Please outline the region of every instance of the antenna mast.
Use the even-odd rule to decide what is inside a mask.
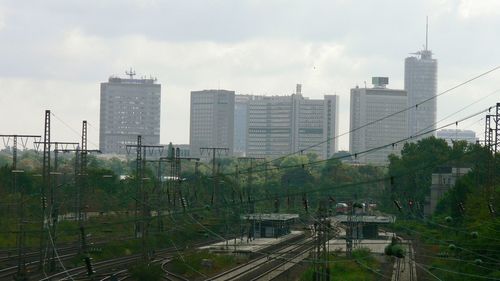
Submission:
[[[130,70],[126,71],[125,70],[125,74],[129,76],[131,80],[132,78],[133,80],[133,78],[136,74],[136,73],[131,67]]]
[[[428,16],[426,16],[426,36],[425,51],[429,50],[428,49]]]

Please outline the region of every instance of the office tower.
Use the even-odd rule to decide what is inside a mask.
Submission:
[[[407,114],[405,110],[407,103],[407,91],[390,89],[386,88],[388,81],[388,77],[373,77],[372,81],[374,88],[360,88],[358,87],[351,89],[350,112],[350,153],[355,154],[373,149],[373,151],[356,155],[354,160],[360,163],[368,163],[378,165],[385,165],[388,161],[387,156],[392,153],[399,154],[404,144],[400,143],[380,149],[377,148],[404,139],[407,131]],[[388,116],[402,110],[402,112],[389,117]],[[375,121],[383,118],[383,120],[376,122]]]
[[[426,40],[425,49],[412,54],[417,56],[406,57],[405,62],[405,82],[404,88],[407,92],[408,96],[408,106],[412,108],[408,112],[408,136],[413,136],[433,130],[436,126],[437,100],[435,97],[437,93],[437,60],[432,58],[432,52],[428,50],[427,29],[426,27]],[[429,132],[416,139],[435,135],[434,132]]]
[[[302,97],[301,87],[299,83],[295,94],[288,96],[259,96],[259,98],[248,101],[247,118],[247,148],[246,152],[247,156],[270,157],[277,157],[300,151],[304,153],[315,153],[321,158],[327,158],[337,151],[338,144],[335,137],[338,133],[338,95],[325,95],[323,100],[314,100]]]
[[[204,90],[200,91],[191,91],[190,126],[190,154],[193,156],[200,156],[200,147],[210,147],[229,148],[228,155],[232,155],[234,142],[234,121],[235,95],[234,91],[220,90]]]
[[[134,79],[135,72],[131,71],[127,72],[128,78],[109,77],[108,82],[101,83],[100,92],[100,135],[99,146],[102,153],[126,154],[126,144],[135,144],[137,141],[137,136],[142,135],[142,144],[158,145],[160,141],[160,115],[161,93],[161,85],[156,82],[156,79]]]
[[[443,129],[438,131],[437,132],[437,138],[439,138],[443,139],[451,146],[453,145],[453,141],[466,141],[473,144],[477,142],[476,134],[474,131],[470,130],[448,129]]]
[[[234,123],[234,151],[235,155],[240,156],[246,156],[246,148],[247,126],[247,115],[248,103],[249,101],[259,97],[260,96],[248,95],[235,95]]]

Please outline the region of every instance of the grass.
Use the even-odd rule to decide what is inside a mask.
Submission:
[[[329,259],[330,281],[362,281],[377,280],[381,277],[366,267],[368,267],[375,271],[381,270],[381,262],[377,261],[370,253],[369,249],[361,248],[353,251],[351,259],[349,258],[335,254],[330,254]],[[314,268],[311,266],[303,273],[300,279],[302,281],[307,281],[314,280]],[[364,265],[363,267],[360,263]]]
[[[211,275],[224,269],[236,265],[236,257],[229,255],[215,254],[205,250],[206,251],[193,251],[174,258],[169,267],[172,272],[186,276],[188,278],[193,278],[197,277],[201,275]]]

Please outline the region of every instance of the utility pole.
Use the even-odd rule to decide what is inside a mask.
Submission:
[[[17,163],[18,139],[25,150],[29,139],[33,138],[36,140],[42,138],[38,135],[22,135],[12,134],[8,135],[2,134],[0,137],[2,137],[3,142],[6,147],[10,145],[10,138],[14,139],[13,140],[12,151],[12,163],[11,167],[12,179],[12,192],[19,192],[20,196],[18,204],[18,209],[19,229],[17,235],[18,261],[18,270],[15,277],[15,280],[27,280],[26,274],[25,251],[25,243],[26,239],[25,235],[24,224],[26,223],[24,217],[24,191],[22,185],[18,191],[17,184],[17,174],[25,172],[22,170],[17,170]]]
[[[19,230],[17,234],[18,259],[18,270],[13,280],[22,281],[27,280],[26,272],[25,251],[25,236],[24,223],[25,225],[24,216],[24,191],[22,185],[19,190],[20,196],[19,200],[18,207]],[[23,173],[23,170],[12,170],[12,173]]]
[[[81,142],[80,146],[70,150],[66,149],[64,151],[76,151],[75,162],[76,193],[75,203],[76,215],[76,219],[79,223],[81,234],[79,251],[86,255],[87,249],[84,235],[85,231],[85,222],[87,218],[87,211],[86,198],[85,193],[86,193],[88,184],[87,179],[88,174],[87,169],[87,157],[88,153],[92,152],[96,152],[100,153],[100,150],[87,150],[87,121],[83,119],[82,124]]]
[[[493,151],[493,146],[494,142],[493,137],[493,130],[491,126],[491,120],[494,115],[486,115],[485,122],[485,147],[491,151],[492,149]]]
[[[249,162],[250,164],[249,168],[246,170],[248,171],[247,176],[247,199],[249,206],[248,212],[250,213],[254,213],[255,211],[255,204],[254,200],[252,196],[253,192],[253,174],[254,162],[257,160],[265,160],[265,158],[259,157],[239,157],[238,159],[239,163],[240,161],[245,162]],[[267,173],[267,164],[266,166],[266,175]]]
[[[175,194],[177,193],[181,196],[180,201],[181,207],[183,200],[181,194],[176,185],[181,183],[181,160],[195,160],[199,162],[200,158],[190,157],[180,157],[180,148],[171,148],[169,156],[165,157],[161,157],[156,160],[148,160],[148,162],[157,162],[158,164],[157,168],[158,188],[157,195],[158,193],[158,207],[157,211],[158,215],[158,229],[161,231],[163,227],[163,223],[160,216],[161,210],[160,206],[163,205],[162,195],[164,190],[161,187],[162,182],[161,177],[161,163],[164,162],[170,163],[170,171],[168,181],[168,187],[173,193],[172,195],[174,208],[175,206]],[[169,196],[168,199],[170,204],[170,193],[166,192]],[[198,164],[196,161],[196,168]]]
[[[494,119],[495,123],[495,127],[494,129],[495,131],[494,136],[495,134],[494,147],[494,151],[495,153],[499,152],[498,147],[499,145],[498,140],[498,136],[500,133],[500,103],[496,103],[495,117]]]
[[[168,157],[160,157],[158,161],[165,161],[170,163],[170,173],[169,186],[172,193],[172,199],[173,207],[176,208],[176,195],[179,195],[179,202],[184,209],[183,200],[184,200],[184,204],[186,203],[185,198],[183,199],[182,192],[180,189],[180,185],[182,181],[181,174],[182,167],[181,166],[181,160],[187,160],[189,161],[194,160],[198,162],[196,162],[195,173],[197,172],[199,158],[195,157],[180,157],[180,149],[172,147],[170,153]]]
[[[195,163],[195,178],[196,184],[195,182],[194,197],[195,201],[199,200],[198,199],[198,190],[200,186],[200,181],[201,181],[199,173],[199,166],[200,162],[198,161],[196,162]]]
[[[14,139],[13,140],[12,151],[12,164],[11,169],[12,171],[17,170],[17,161],[18,143],[18,139],[19,139],[24,150],[26,148],[28,140],[33,137],[36,140],[41,138],[41,136],[39,135],[22,135],[12,134],[10,135],[0,135],[0,137],[2,137],[3,142],[5,146],[8,146],[10,142],[10,138]],[[13,191],[17,193],[17,190],[15,190],[17,186],[17,173],[12,173],[12,181]]]
[[[44,128],[43,148],[42,169],[42,183],[40,191],[41,199],[41,225],[40,234],[39,265],[41,270],[43,271],[45,266],[45,256],[44,252],[45,240],[45,229],[49,226],[46,223],[46,212],[47,204],[46,191],[50,186],[50,135],[51,127],[50,129],[51,121],[50,119],[51,115],[50,109],[45,111]]]
[[[59,204],[57,198],[57,193],[58,179],[56,178],[49,187],[49,191],[50,213],[49,227],[50,231],[50,235],[48,243],[50,249],[50,253],[49,272],[55,272],[56,256],[56,227],[58,219],[58,214]],[[77,147],[78,143],[70,142],[55,142],[49,141],[49,147],[54,146],[54,154],[53,171],[48,173],[52,175],[59,174],[57,170],[58,170],[58,154],[60,150],[59,147],[67,148],[69,146]],[[35,145],[38,147],[43,142],[35,142]]]
[[[346,232],[346,255],[347,257],[351,257],[353,248],[353,231],[354,233],[353,225],[353,221],[354,207],[353,202],[349,202],[348,205],[347,225]]]
[[[148,145],[142,144],[142,135],[137,135],[137,143],[134,145],[127,145],[126,148],[128,153],[130,148],[136,148],[136,181],[137,185],[134,216],[135,216],[135,227],[134,234],[136,238],[141,237],[142,245],[142,252],[143,260],[148,260],[149,254],[149,250],[147,246],[147,234],[148,236],[147,226],[149,222],[150,211],[147,202],[147,193],[144,186],[146,164],[147,148],[151,151],[158,149],[161,155],[164,149],[164,146],[158,145]],[[138,217],[139,211],[141,215],[140,221]]]
[[[321,200],[319,203],[316,222],[314,224],[315,228],[316,240],[316,259],[314,265],[314,274],[313,281],[326,281],[330,280],[330,276],[328,260],[328,243],[329,237],[330,221],[327,214],[327,204],[325,200]]]
[[[217,192],[217,184],[218,184],[217,180],[217,176],[218,172],[216,168],[216,154],[220,157],[220,152],[225,152],[225,153],[229,152],[229,148],[223,147],[201,147],[200,150],[201,155],[204,155],[205,150],[209,156],[211,151],[212,153],[212,175],[213,185],[211,197],[211,205],[215,205],[216,207],[217,213],[218,211],[218,205],[216,201],[219,200]]]

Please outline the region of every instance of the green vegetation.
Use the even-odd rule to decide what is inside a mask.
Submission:
[[[371,254],[369,249],[363,248],[353,250],[351,258],[346,258],[344,254],[338,255],[331,254],[329,257],[330,280],[335,281],[361,281],[376,280],[380,279],[382,261],[378,260]],[[302,281],[308,281],[313,280],[314,271],[313,267],[309,267],[303,274],[300,279]]]
[[[155,281],[162,280],[163,274],[163,272],[160,265],[158,264],[150,264],[142,263],[136,265],[129,269],[130,272],[133,279],[139,281]]]
[[[239,235],[244,232],[245,222],[240,221],[240,214],[250,212],[277,212],[300,213],[302,222],[309,223],[317,208],[319,200],[330,199],[330,211],[336,202],[357,201],[370,201],[378,204],[379,209],[398,216],[394,231],[406,238],[414,239],[418,248],[416,260],[442,280],[463,280],[465,274],[495,276],[500,274],[495,266],[500,259],[500,245],[498,237],[500,222],[490,211],[490,207],[498,210],[500,205],[500,192],[497,178],[500,173],[500,159],[483,147],[458,141],[451,147],[441,140],[432,137],[413,143],[405,144],[400,156],[390,155],[388,168],[365,165],[353,165],[346,153],[341,153],[326,161],[319,160],[315,154],[293,155],[269,162],[255,161],[251,167],[250,162],[227,157],[220,160],[220,173],[213,178],[210,163],[201,164],[195,174],[195,163],[183,162],[181,177],[183,181],[158,181],[157,163],[147,162],[144,179],[135,179],[135,160],[89,156],[88,172],[82,194],[86,212],[91,214],[85,224],[89,244],[102,240],[113,240],[90,253],[95,260],[138,253],[144,249],[142,242],[131,238],[134,234],[134,212],[141,184],[146,196],[145,211],[156,215],[138,218],[146,223],[149,235],[145,246],[148,251],[174,246],[181,253],[174,263],[176,272],[194,276],[200,272],[208,274],[237,262],[228,257],[191,251],[193,241]],[[7,153],[0,152],[0,242],[0,248],[14,248],[22,210],[27,246],[36,250],[39,242],[41,221],[41,155],[28,151],[19,154],[18,169],[25,171],[18,174],[15,187]],[[64,153],[59,160],[59,175],[52,177],[51,185],[56,203],[53,212],[66,217],[58,221],[56,243],[76,243],[79,239],[79,225],[69,217],[74,216],[77,179],[74,175],[74,157]],[[424,219],[422,208],[430,191],[432,173],[443,166],[471,168],[470,172],[458,180],[439,203],[435,215]],[[332,256],[331,272],[345,272],[345,280],[372,280],[377,274],[368,268],[380,269],[380,263],[368,253],[365,262],[357,258],[350,260],[337,256]],[[214,261],[211,268],[201,266],[203,259]],[[397,255],[407,254],[395,247],[389,250]],[[168,175],[170,167],[165,164],[162,175]],[[394,206],[393,200],[401,202],[401,211]],[[76,258],[74,263],[81,264]]]
[[[176,257],[169,266],[169,270],[177,274],[181,274],[189,278],[193,278],[201,276],[208,276],[227,268],[236,265],[236,259],[234,256],[211,253],[207,251],[191,251],[189,252],[185,252]]]

